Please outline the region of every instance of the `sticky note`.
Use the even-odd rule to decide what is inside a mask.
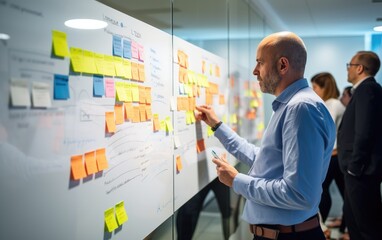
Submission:
[[[125,70],[125,75],[124,77],[128,79],[131,79],[132,78],[132,74],[131,61],[129,60],[124,59],[122,62],[124,70]]]
[[[155,132],[160,130],[160,129],[159,115],[158,114],[154,114],[153,117],[153,129]]]
[[[125,74],[125,69],[123,65],[123,61],[121,57],[115,56],[114,59],[114,64],[116,76],[121,77],[125,77],[126,73]]]
[[[110,78],[105,78],[105,96],[109,98],[114,98],[115,96],[115,92],[114,79]]]
[[[205,144],[204,139],[200,139],[198,140],[197,141],[197,153],[199,153],[205,151]]]
[[[133,106],[132,122],[135,123],[141,122],[140,121],[140,110],[138,106]]]
[[[123,109],[123,105],[120,105],[118,104],[114,106],[115,112],[115,123],[118,125],[123,124],[124,120]]]
[[[118,225],[122,225],[124,223],[128,220],[128,216],[125,209],[123,200],[122,202],[117,203],[115,207],[115,211],[117,220],[118,221]]]
[[[146,113],[146,119],[148,120],[152,119],[152,110],[150,105],[146,105],[145,107]]]
[[[151,91],[151,87],[146,87],[146,95],[145,93],[146,100],[146,104],[151,104],[152,102]]]
[[[29,91],[28,82],[25,80],[12,80],[10,86],[11,96],[11,100],[12,106],[17,107],[30,107],[31,105],[30,95]]]
[[[126,120],[134,118],[133,117],[133,106],[131,102],[126,102],[124,103],[125,111],[125,118]]]
[[[174,146],[175,148],[179,148],[181,145],[180,139],[178,135],[175,135],[174,138]]]
[[[146,114],[146,106],[144,104],[140,104],[139,106],[139,110],[140,120],[142,122],[147,121]]]
[[[103,149],[97,149],[96,152],[96,159],[99,172],[100,171],[104,170],[104,169],[108,168],[108,164],[105,153],[105,148],[101,148]]]
[[[115,73],[114,61],[114,57],[113,56],[105,55],[104,56],[104,63],[103,61],[104,67],[103,65],[104,74],[109,76],[113,76],[117,75]]]
[[[84,50],[83,51],[82,65],[83,69],[82,73],[83,72],[93,74],[97,74],[97,69],[95,63],[94,57],[94,53],[90,51]]]
[[[70,56],[67,41],[67,36],[65,32],[57,31],[58,30],[53,30],[52,33],[53,44],[54,54],[57,56],[62,57],[66,57]]]
[[[139,80],[142,82],[146,81],[145,80],[145,71],[144,64],[138,64],[138,70]]]
[[[72,176],[74,180],[78,180],[82,178],[86,177],[85,167],[83,163],[83,156],[81,155],[76,155],[71,157],[71,168]]]
[[[103,77],[98,75],[94,75],[93,78],[93,96],[96,97],[101,97],[104,95],[105,89],[104,91],[104,86]]]
[[[69,87],[68,80],[69,80],[68,76],[64,75],[55,74],[54,77],[54,99],[57,100],[65,100],[69,98]]]
[[[106,129],[108,133],[115,133],[116,129],[115,120],[114,112],[107,112],[105,113],[106,125]]]
[[[37,82],[33,82],[32,87],[32,99],[33,107],[40,108],[47,108],[51,107],[51,100],[50,89],[50,85],[46,83]]]
[[[120,36],[114,35],[113,36],[113,55],[116,56],[120,56],[121,58],[122,54],[122,40]]]
[[[142,44],[138,44],[138,60],[142,62],[144,62],[144,46]]]
[[[170,117],[166,117],[165,120],[167,132],[172,132],[173,130],[172,121],[171,123],[171,118]]]
[[[93,151],[85,153],[85,163],[86,171],[88,175],[98,172],[97,164],[95,156],[95,151]]]
[[[108,233],[109,232],[111,232],[118,228],[118,226],[114,211],[114,207],[107,209],[104,213],[104,218]]]
[[[104,56],[103,54],[95,53],[94,54],[94,59],[97,70],[97,73],[103,75],[107,75],[105,74],[104,61]]]
[[[79,48],[70,47],[70,59],[73,71],[76,72],[83,72],[84,67],[83,60],[83,50]]]
[[[131,59],[132,55],[131,46],[131,41],[126,39],[123,39],[123,57],[126,58]]]
[[[181,158],[178,154],[178,156],[176,156],[176,168],[177,172],[180,172],[181,171],[183,167]]]
[[[115,82],[116,99],[118,101],[126,101],[126,95],[125,86],[125,82]]]
[[[139,58],[138,51],[138,43],[135,41],[131,41],[131,48],[132,54],[132,58],[137,59]]]
[[[132,77],[130,77],[134,80],[137,80],[138,82],[139,78],[139,73],[138,64],[133,62],[131,63],[131,67]]]
[[[207,136],[209,137],[214,135],[214,132],[213,132],[211,127],[209,126],[207,126]]]
[[[138,85],[134,84],[132,86],[131,84],[132,97],[132,101],[135,102],[139,102],[139,89]]]
[[[225,98],[223,94],[220,94],[219,97],[219,104],[221,105],[225,105]]]

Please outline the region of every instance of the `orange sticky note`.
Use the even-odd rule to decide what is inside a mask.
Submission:
[[[131,65],[132,79],[135,80],[139,81],[139,75],[138,64],[133,62],[132,61]]]
[[[106,118],[106,122],[107,132],[111,133],[115,133],[116,129],[115,119],[114,112],[106,112],[105,115]]]
[[[146,119],[148,120],[152,119],[152,113],[151,106],[150,105],[146,105],[145,107],[146,113]]]
[[[97,164],[95,156],[95,152],[93,151],[91,152],[89,152],[85,153],[85,162],[86,170],[88,175],[98,172]]]
[[[141,104],[139,105],[139,109],[140,121],[142,122],[147,121],[146,114],[146,106],[145,104]]]
[[[225,103],[225,99],[223,94],[220,94],[219,97],[219,103],[220,105],[224,105]]]
[[[86,172],[85,171],[85,167],[83,163],[83,156],[81,155],[76,155],[71,157],[71,167],[72,175],[74,180],[78,180],[87,176]]]
[[[178,173],[182,170],[183,166],[182,165],[181,157],[178,155],[176,158],[176,168]]]
[[[118,125],[123,123],[124,121],[123,109],[123,105],[116,105],[114,106],[115,112],[115,123],[118,124]]]
[[[151,104],[152,100],[151,95],[151,87],[146,87],[146,95],[145,93],[146,100],[146,104]]]
[[[199,153],[205,151],[205,146],[204,139],[199,139],[201,140],[197,140],[197,153]]]
[[[108,168],[108,164],[105,153],[105,148],[101,148],[103,149],[97,149],[96,152],[96,159],[99,172],[100,171],[104,170],[104,169]]]
[[[146,103],[146,88],[143,86],[139,86],[139,103]]]
[[[144,64],[138,64],[138,68],[139,80],[143,82],[145,81],[145,71]]]
[[[153,127],[154,131],[159,131],[160,129],[160,125],[159,116],[158,114],[154,114],[153,117]]]
[[[140,122],[140,110],[138,106],[133,106],[133,110],[132,121],[133,123],[137,123]]]
[[[125,118],[126,120],[131,119],[132,119],[133,115],[133,106],[131,102],[126,102],[124,103],[125,109]]]

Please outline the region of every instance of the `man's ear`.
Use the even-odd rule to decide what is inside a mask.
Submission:
[[[289,65],[289,62],[287,58],[283,57],[282,56],[279,60],[280,67],[280,71],[284,71],[288,69]]]

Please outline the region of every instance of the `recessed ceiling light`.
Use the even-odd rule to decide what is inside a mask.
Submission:
[[[10,36],[9,35],[4,33],[0,33],[0,40],[9,40],[10,38]]]
[[[373,30],[378,32],[382,32],[382,24],[381,26],[377,26],[373,28]]]
[[[68,27],[78,29],[90,29],[88,30],[96,29],[100,29],[104,28],[108,25],[106,22],[98,20],[92,19],[73,19],[65,21],[65,25]]]

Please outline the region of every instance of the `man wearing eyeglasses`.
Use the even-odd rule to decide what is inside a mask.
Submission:
[[[351,240],[368,239],[372,240],[380,239],[382,232],[382,207],[381,196],[382,168],[382,88],[376,81],[374,77],[377,73],[380,67],[380,59],[374,52],[368,51],[359,51],[355,55],[347,65],[348,76],[348,80],[353,86],[353,95],[346,109],[339,127],[337,145],[340,167],[344,174],[345,182],[345,192],[344,213]]]

